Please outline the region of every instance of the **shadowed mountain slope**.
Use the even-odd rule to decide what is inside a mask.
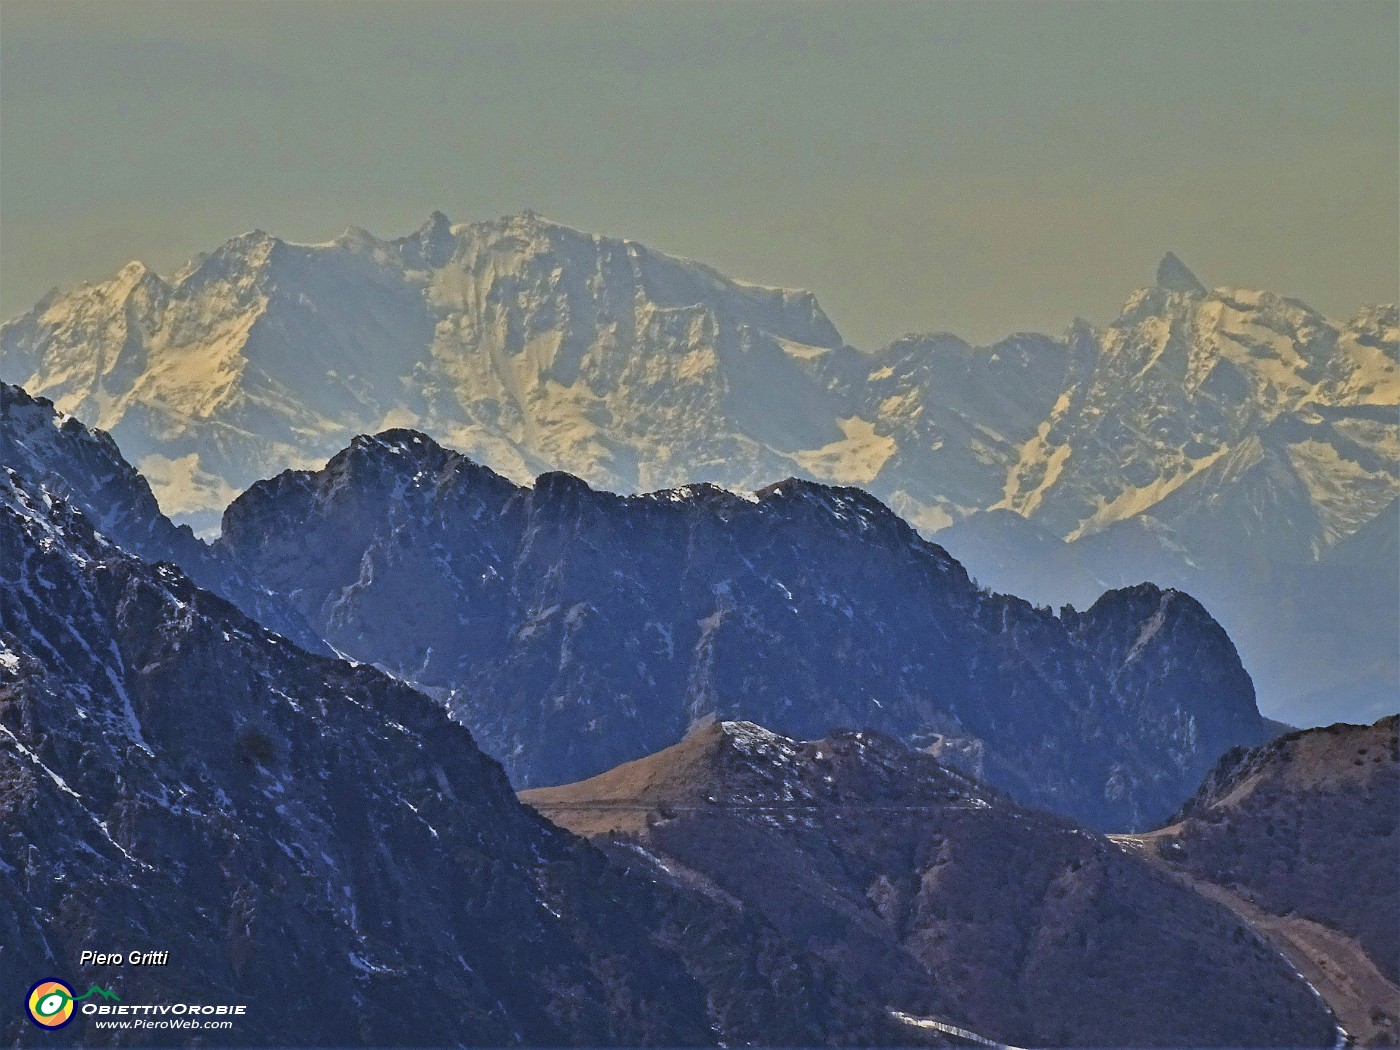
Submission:
[[[1400,887],[1396,864],[1400,853],[1400,754],[1397,750],[1397,715],[1368,726],[1338,725],[1288,734],[1258,748],[1231,750],[1171,824],[1149,835],[1124,839],[1168,870],[1211,890],[1266,929],[1333,1002],[1347,1029],[1368,1045],[1395,1045],[1400,1036]]]
[[[253,487],[228,508],[218,546],[264,587],[293,604],[337,650],[390,671],[440,697],[523,787],[570,781],[669,745],[703,716],[746,717],[805,738],[844,728],[868,727],[967,758],[968,767],[1027,801],[1071,813],[1101,827],[1143,827],[1174,811],[1225,749],[1267,737],[1250,682],[1224,630],[1188,595],[1144,585],[1106,594],[1086,612],[1052,612],[976,588],[960,564],[865,492],[788,479],[747,497],[704,485],[628,498],[596,491],[572,475],[546,474],[524,489],[413,431],[358,438],[319,472],[288,472]]]
[[[229,600],[263,625],[313,653],[331,655],[325,643],[290,604],[254,585],[226,553],[211,548],[184,526],[176,526],[162,514],[147,482],[122,456],[112,439],[102,431],[90,430],[74,418],[56,410],[47,398],[31,398],[23,389],[0,382],[0,466],[15,473],[29,487],[41,486],[83,513],[97,529],[123,549],[148,562],[167,562],[177,565],[201,587]]]
[[[881,1043],[897,1038],[883,1009],[862,999],[822,964],[799,954],[757,918],[676,893],[641,871],[626,871],[517,803],[500,768],[433,702],[370,668],[310,655],[260,627],[168,565],[151,566],[119,550],[55,490],[5,468],[0,482],[0,995],[17,1004],[31,981],[48,974],[111,984],[125,1003],[227,1002],[248,1004],[247,1020],[199,1038],[229,1045],[656,1045]],[[12,1009],[0,1028],[6,1043],[188,1045],[188,1031],[98,1031],[83,1017],[61,1032],[42,1033]],[[99,970],[78,968],[78,953],[94,947],[169,951],[169,966]]]
[[[902,1013],[941,1018],[1017,1046],[1327,1046],[1335,1038],[1331,1021],[1310,989],[1276,953],[1223,908],[1179,886],[1133,854],[1060,818],[1030,810],[888,738],[862,732],[799,743],[746,722],[706,723],[677,745],[577,784],[526,791],[520,796],[562,826],[593,837],[621,856],[642,856],[694,893],[738,900]]]

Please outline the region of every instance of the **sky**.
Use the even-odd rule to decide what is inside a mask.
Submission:
[[[241,232],[258,227],[290,240],[326,241],[353,223],[386,238],[412,231],[436,208],[462,223],[533,209],[564,224],[699,259],[743,280],[813,289],[849,343],[872,348],[911,330],[950,330],[983,342],[1017,330],[1061,331],[1076,315],[1107,322],[1170,248],[1208,284],[1262,287],[1295,296],[1338,318],[1400,295],[1400,46],[1399,3],[1237,2],[743,4],[319,2],[3,2],[0,6],[0,317],[22,313],[51,287],[104,278],[135,257],[165,273]]]

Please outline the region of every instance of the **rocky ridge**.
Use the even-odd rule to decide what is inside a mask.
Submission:
[[[1393,304],[1338,321],[1274,292],[1207,286],[1172,254],[1108,325],[1075,320],[1062,335],[1022,333],[979,347],[946,333],[914,334],[870,353],[849,347],[809,292],[757,287],[627,240],[585,234],[531,213],[455,226],[437,212],[415,233],[386,241],[354,227],[327,244],[297,245],[259,231],[239,236],[166,279],[135,262],[108,281],[53,294],[0,328],[0,374],[112,435],[152,483],[167,512],[206,530],[237,491],[286,467],[317,467],[358,433],[412,426],[467,452],[518,482],[558,469],[621,493],[706,481],[745,490],[790,474],[869,489],[927,535],[988,511],[1008,511],[1072,549],[1061,564],[1004,577],[973,531],[945,543],[994,586],[1054,605],[1148,576],[1198,594],[1239,641],[1272,715],[1303,723],[1358,711],[1381,714],[1397,674],[1395,573],[1373,574],[1359,596],[1329,568],[1327,553],[1395,503],[1400,491],[1400,324]],[[1317,602],[1298,604],[1273,580],[1316,567],[1323,584]],[[1360,634],[1339,623],[1351,604],[1384,611],[1384,624]]]
[[[652,873],[619,867],[518,804],[502,772],[435,703],[370,668],[311,655],[263,629],[169,565],[150,566],[117,547],[59,492],[8,467],[0,475],[0,975],[0,991],[13,1003],[45,972],[112,985],[125,1003],[217,1002],[247,1004],[246,1021],[198,1038],[222,1045],[703,1045],[776,1042],[807,1045],[896,1041],[889,1017],[758,919],[677,893]],[[57,1033],[43,1033],[11,1010],[1,1030],[7,1043],[187,1045],[187,1031],[98,1031],[84,1018]],[[77,967],[78,952],[94,946],[168,950],[172,965],[110,973]],[[295,990],[296,1024],[287,1028],[288,990]]]
[[[525,489],[416,432],[398,430],[356,440],[320,471],[288,472],[252,487],[228,509],[218,544],[263,587],[290,602],[337,650],[390,671],[439,697],[523,787],[571,781],[668,745],[704,716],[752,719],[794,736],[816,737],[839,728],[870,727],[936,750],[1022,798],[1106,827],[1143,827],[1173,812],[1227,747],[1264,740],[1269,731],[1254,705],[1252,686],[1226,633],[1190,595],[1145,585],[1106,594],[1086,611],[1042,609],[976,588],[960,564],[865,492],[790,479],[747,496],[705,485],[629,497],[599,492],[573,476],[551,472]]]
[[[329,656],[325,642],[289,604],[255,585],[231,559],[197,538],[187,526],[176,526],[160,510],[146,480],[123,457],[111,438],[102,431],[89,429],[73,417],[57,410],[47,398],[32,398],[23,389],[0,382],[0,467],[13,472],[29,488],[42,488],[83,513],[98,531],[121,548],[149,562],[167,562],[178,566],[200,586],[232,602],[258,622],[309,651]]]

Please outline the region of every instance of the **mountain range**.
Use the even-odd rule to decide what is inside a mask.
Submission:
[[[595,491],[571,475],[552,473],[527,490],[410,430],[358,438],[319,472],[289,472],[252,487],[229,508],[221,540],[211,546],[162,516],[146,484],[108,438],[19,389],[0,383],[0,455],[15,478],[53,493],[144,559],[173,566],[312,653],[341,655],[374,664],[433,696],[471,730],[520,786],[566,782],[668,745],[710,714],[762,718],[790,733],[813,735],[855,726],[880,727],[1035,802],[1109,829],[1145,828],[1175,810],[1224,750],[1271,735],[1229,638],[1193,598],[1147,585],[1106,594],[1086,611],[1043,609],[977,588],[955,560],[865,493],[790,479],[747,499],[706,485],[629,498]]]
[[[1384,953],[1393,899],[1368,889],[1368,863],[1394,834],[1395,722],[1306,733],[1226,753],[1169,828],[1113,839],[1018,804],[968,770],[1113,821],[1154,819],[1193,762],[1275,730],[1259,717],[1228,636],[1190,596],[1145,585],[1106,596],[1087,612],[1043,610],[975,587],[957,562],[864,492],[790,480],[747,498],[706,486],[621,498],[557,473],[525,489],[409,430],[356,439],[321,472],[290,472],[248,490],[215,546],[170,523],[112,441],[22,390],[0,386],[0,971],[15,1002],[36,962],[60,971],[87,945],[141,937],[182,961],[119,981],[126,1002],[197,998],[250,1004],[252,1021],[226,1037],[237,1046],[479,1043],[935,1045],[988,1037],[1053,1045],[1331,1045],[1337,1020],[1279,955],[1297,962],[1369,1045],[1393,1034],[1384,983],[1324,979],[1346,952]],[[577,786],[526,792],[526,801],[600,845],[598,852],[516,804],[502,770],[442,708],[480,714],[449,688],[424,696],[373,667],[303,650],[243,614],[241,607],[331,640],[398,651],[420,626],[458,644],[465,665],[510,635],[498,682],[556,666],[585,704],[542,705],[537,722],[578,729],[578,706],[608,715],[609,679],[638,654],[669,673],[661,653],[628,650],[636,611],[675,617],[668,634],[684,639],[691,600],[703,611],[693,663],[702,706],[682,708],[685,741]],[[961,700],[984,735],[908,732],[931,704],[896,705],[889,723],[924,749],[864,730],[807,743],[701,712],[735,707],[727,666],[775,721],[876,720],[881,707],[818,685],[878,670],[822,648],[879,612],[871,596],[882,585],[917,622],[869,619],[870,637],[918,649],[931,664],[898,673],[936,703]],[[78,1026],[45,1042],[123,1044],[132,1036]],[[539,608],[573,587],[598,594],[595,607]],[[281,1002],[294,985],[307,1018],[289,1035]],[[320,590],[349,561],[359,572],[329,603]],[[807,664],[784,703],[783,660]],[[1278,834],[1306,864],[1280,868]],[[221,593],[202,590],[176,566],[183,559]],[[142,1044],[182,1045],[179,1032],[141,1035]],[[23,1044],[38,1030],[20,1019],[4,1033]],[[533,750],[567,742],[518,730]],[[1303,957],[1277,931],[1305,929]],[[313,586],[285,593],[278,582],[296,572]],[[457,626],[431,622],[457,602]],[[666,724],[668,693],[648,716]],[[78,967],[78,983],[110,977]]]
[[[170,514],[211,535],[221,509],[245,487],[286,467],[316,468],[360,433],[417,428],[521,484],[540,472],[563,471],[623,493],[708,481],[744,492],[790,475],[865,488],[962,559],[981,581],[1045,604],[1088,604],[1102,589],[1153,579],[1201,598],[1235,637],[1269,715],[1300,724],[1386,711],[1400,673],[1397,570],[1354,572],[1347,545],[1393,546],[1400,480],[1400,324],[1392,304],[1337,322],[1276,293],[1205,286],[1172,254],[1107,326],[1077,320],[1061,335],[1017,334],[985,347],[945,334],[912,335],[870,352],[849,347],[810,293],[748,284],[628,241],[585,234],[528,213],[491,222],[453,225],[439,212],[406,237],[384,241],[354,227],[328,244],[296,245],[257,231],[236,238],[167,279],[134,262],[108,281],[51,295],[0,329],[0,375],[112,434]]]
[[[248,1015],[227,1032],[97,1029],[89,1020],[43,1034],[14,1008],[0,1022],[6,1044],[286,1046],[601,1045],[896,1044],[919,1038],[820,960],[800,952],[759,917],[711,905],[615,864],[518,803],[502,771],[436,703],[373,669],[307,653],[249,619],[167,563],[151,565],[120,549],[54,486],[0,470],[0,994],[18,1005],[32,980],[56,973],[83,987],[101,980],[125,1003],[245,1004]],[[104,970],[76,962],[92,947],[168,951],[171,965]],[[76,427],[62,427],[46,449],[70,449],[83,438]]]
[[[705,716],[754,720],[789,735],[816,737],[841,728],[873,728],[934,751],[1025,800],[1115,831],[1152,826],[1175,810],[1228,747],[1261,742],[1273,731],[1256,709],[1252,683],[1226,633],[1192,596],[1148,584],[1107,593],[1085,611],[1045,609],[976,587],[957,561],[863,491],[789,479],[746,497],[706,485],[628,497],[597,491],[572,475],[551,472],[525,489],[412,430],[358,438],[319,471],[290,471],[252,486],[227,509],[215,549],[241,566],[257,586],[291,604],[337,652],[380,667],[439,698],[504,765],[517,787],[574,781],[672,743]]]

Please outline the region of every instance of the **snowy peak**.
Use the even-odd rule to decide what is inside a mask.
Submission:
[[[407,265],[412,268],[425,269],[439,269],[446,265],[455,250],[456,243],[451,222],[442,211],[434,211],[420,228],[412,234],[395,242]]]
[[[1168,251],[1161,260],[1157,268],[1155,282],[1158,287],[1173,292],[1191,295],[1203,295],[1207,293],[1207,289],[1190,269],[1172,252]]]
[[[751,486],[792,471],[787,451],[842,441],[842,430],[826,412],[811,420],[810,407],[828,400],[818,364],[844,342],[810,292],[749,284],[629,241],[586,234],[529,212],[483,223],[454,225],[437,211],[414,233],[388,242],[354,226],[329,243],[297,245],[255,230],[234,238],[182,269],[168,284],[140,266],[127,267],[113,281],[60,294],[3,328],[0,375],[111,431],[128,456],[149,474],[163,506],[206,528],[231,495],[278,470],[321,462],[355,434],[408,425],[443,438],[522,481],[556,468],[626,492],[703,479],[697,463],[723,464],[738,475],[717,479]]]
[[[451,454],[430,437],[418,431],[405,428],[391,428],[372,435],[358,435],[344,451],[331,461],[356,454],[383,454],[406,457],[408,465],[416,465],[421,462],[440,461]]]

